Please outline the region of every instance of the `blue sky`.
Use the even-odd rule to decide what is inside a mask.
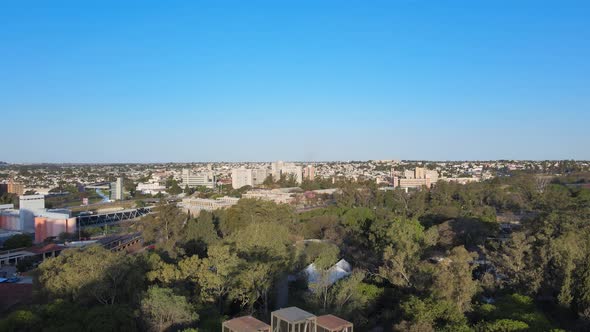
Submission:
[[[143,162],[182,161],[428,159],[590,159],[590,1],[144,1],[55,1],[0,1],[0,123],[4,143],[0,147],[0,160],[15,162]]]

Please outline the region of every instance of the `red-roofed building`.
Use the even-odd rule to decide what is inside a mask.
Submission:
[[[317,323],[317,332],[353,332],[353,325],[352,323],[333,315],[324,315],[322,316],[318,316],[316,321]]]
[[[42,255],[41,259],[44,259],[50,257],[54,257],[58,255],[62,250],[66,249],[66,247],[62,245],[51,243],[41,247],[33,247],[26,250],[36,255]]]
[[[244,316],[225,321],[223,324],[222,332],[270,332],[271,326],[251,316]]]

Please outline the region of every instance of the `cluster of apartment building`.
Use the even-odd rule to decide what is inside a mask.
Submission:
[[[315,176],[315,169],[313,165],[308,165],[303,167],[290,162],[279,161],[271,163],[271,169],[265,168],[247,168],[243,166],[239,168],[232,169],[231,174],[232,186],[235,190],[247,186],[256,187],[262,184],[268,177],[270,175],[275,182],[283,176],[289,177],[291,176],[295,179],[296,183],[301,184],[304,179],[314,180]]]
[[[330,179],[335,182],[342,179],[358,181],[373,181],[377,183],[408,188],[434,185],[437,180],[462,183],[484,180],[512,171],[531,170],[552,175],[562,168],[564,161],[522,161],[508,160],[486,161],[427,161],[395,160],[369,160],[365,161],[318,161],[311,164],[302,162],[236,162],[190,163],[130,164],[69,164],[51,165],[47,164],[31,165],[1,164],[0,172],[0,193],[10,193],[21,195],[27,192],[49,194],[51,190],[66,184],[81,186],[99,183],[109,183],[111,179],[123,176],[137,184],[137,191],[147,194],[165,193],[165,181],[172,176],[182,187],[198,187],[215,188],[219,183],[230,184],[236,189],[246,186],[259,187],[270,174],[276,182],[282,175],[294,177],[298,184],[307,179]],[[590,161],[567,161],[581,170],[590,170]],[[120,190],[116,190],[111,198],[115,200],[123,196]],[[424,174],[416,173],[415,167],[424,169]]]

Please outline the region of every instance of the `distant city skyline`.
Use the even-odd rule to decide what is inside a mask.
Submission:
[[[416,160],[590,160],[590,85],[590,1],[553,2],[553,6],[542,6],[536,1],[508,1],[480,2],[464,1],[290,2],[212,2],[136,2],[103,1],[93,4],[77,1],[4,3],[0,7],[0,125],[3,143],[0,147],[0,160],[12,163],[80,163],[260,161],[332,161],[393,159]]]

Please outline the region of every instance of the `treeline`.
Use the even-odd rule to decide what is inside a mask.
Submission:
[[[289,206],[264,201],[243,199],[233,207],[192,217],[170,205],[160,205],[157,212],[132,225],[130,231],[141,231],[147,244],[152,244],[154,249],[130,255],[109,252],[98,247],[65,251],[58,258],[46,260],[37,270],[36,304],[13,312],[0,322],[0,330],[29,331],[105,330],[116,331],[148,330],[157,331],[196,329],[200,331],[217,331],[224,319],[248,313],[267,321],[270,310],[293,304],[317,314],[332,313],[354,322],[356,331],[367,331],[379,326],[386,331],[528,331],[588,330],[590,317],[590,191],[580,187],[569,187],[557,181],[523,174],[484,182],[462,185],[441,182],[433,189],[413,192],[385,191],[370,183],[341,183],[335,205],[298,214]],[[342,257],[352,264],[352,275],[333,284],[328,279],[328,269]],[[309,285],[300,271],[312,262],[320,273],[317,282]],[[497,219],[502,219],[521,220],[511,229],[501,227]]]

